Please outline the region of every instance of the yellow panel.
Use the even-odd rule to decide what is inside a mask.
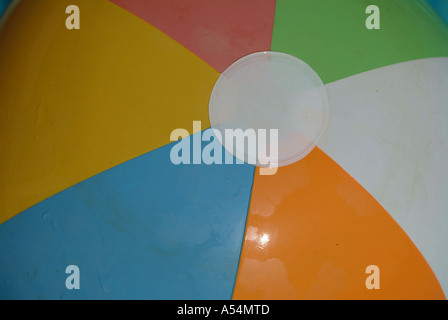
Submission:
[[[105,0],[39,0],[21,1],[0,33],[0,223],[44,199],[95,174],[168,143],[171,131],[177,128],[187,128],[191,132],[192,120],[202,120],[204,129],[208,124],[208,99],[214,83],[219,74],[196,56],[163,33],[119,7]],[[81,30],[68,30],[65,25],[67,5],[79,5]]]

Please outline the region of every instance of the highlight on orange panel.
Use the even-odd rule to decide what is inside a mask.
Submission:
[[[422,255],[401,228],[370,194],[336,163],[320,149],[315,148],[306,158],[294,164],[280,168],[275,175],[269,176],[256,174],[254,182],[244,242],[233,297],[235,299],[446,299],[434,274]],[[373,272],[370,266],[377,266],[377,270]]]

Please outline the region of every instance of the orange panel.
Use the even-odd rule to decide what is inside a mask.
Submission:
[[[415,246],[400,227],[380,205],[361,186],[330,158],[316,147],[305,159],[292,165],[280,168],[274,176],[261,176],[256,173],[240,264],[233,299],[445,299],[443,291],[428,264]],[[373,264],[379,267],[379,289],[366,289],[366,267]]]

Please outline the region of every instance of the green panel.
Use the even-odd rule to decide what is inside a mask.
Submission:
[[[411,60],[432,57],[448,56],[448,27],[425,0],[277,0],[272,46],[272,50],[292,54],[309,64],[321,77],[323,81],[327,83],[375,68]],[[380,30],[368,30],[365,25],[366,20],[369,15],[365,13],[368,5],[377,5],[380,10]]]

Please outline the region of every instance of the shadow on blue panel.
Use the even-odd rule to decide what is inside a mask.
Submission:
[[[38,204],[6,222],[0,226],[0,299],[231,299],[244,233],[255,167],[248,165],[173,165],[170,160],[170,151],[174,144],[170,144],[108,170],[70,188]],[[64,272],[68,265],[77,265],[80,270],[80,290],[67,290],[65,283],[69,275]]]

